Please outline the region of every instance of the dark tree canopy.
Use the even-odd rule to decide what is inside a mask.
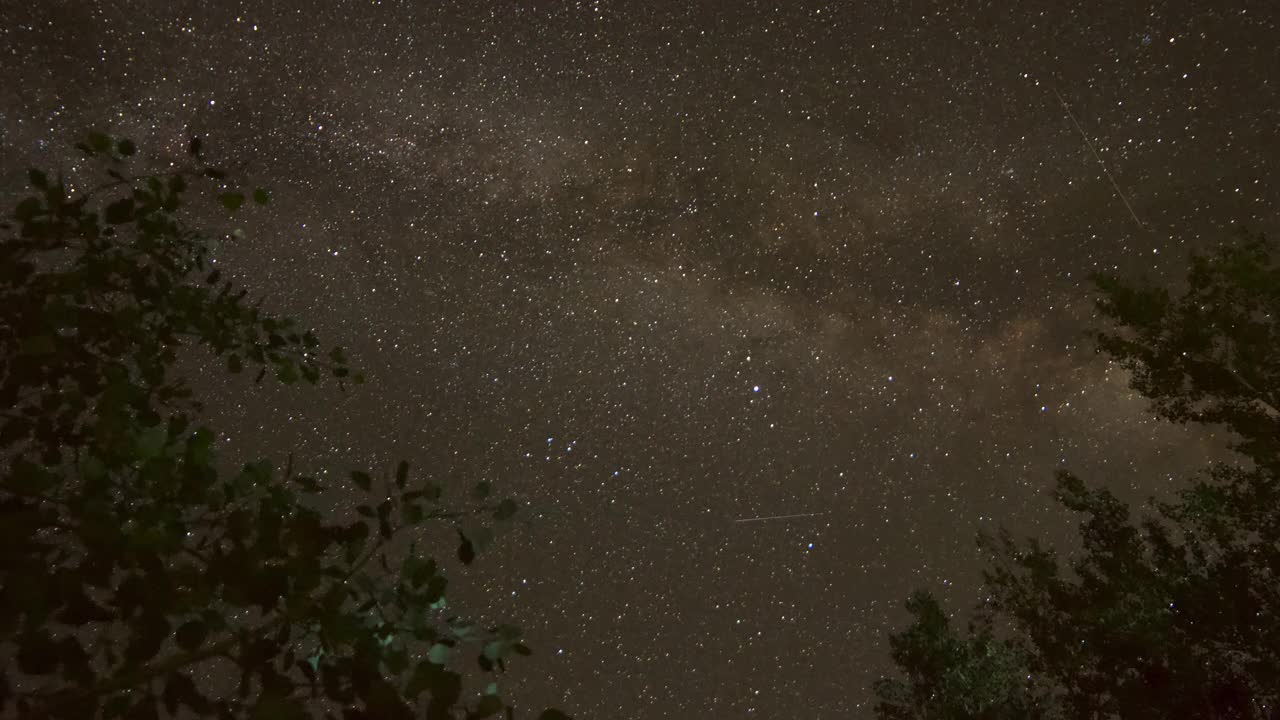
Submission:
[[[1280,454],[1280,269],[1271,259],[1272,245],[1265,236],[1244,234],[1213,257],[1193,256],[1187,278],[1189,287],[1181,297],[1171,298],[1167,289],[1148,286],[1130,287],[1111,275],[1096,274],[1093,279],[1103,294],[1096,306],[1123,331],[1119,333],[1094,332],[1099,348],[1132,373],[1132,387],[1152,401],[1153,410],[1167,421],[1223,425],[1240,438],[1234,448],[1257,463],[1273,463]]]
[[[917,591],[905,603],[915,621],[908,629],[890,638],[891,657],[907,676],[907,683],[884,678],[875,684],[875,691],[881,701],[877,709],[880,717],[896,720],[919,717],[925,708],[927,717],[948,720],[1018,720],[1057,717],[1050,702],[1038,690],[1030,675],[1031,660],[1023,649],[1008,641],[997,639],[989,627],[976,622],[966,637],[957,631],[936,599],[926,592]]]
[[[1058,472],[1055,497],[1064,507],[1085,517],[1080,527],[1081,551],[1067,559],[1035,540],[1019,544],[1006,532],[978,540],[992,558],[984,579],[989,599],[977,608],[978,620],[966,639],[950,629],[935,600],[918,594],[907,604],[914,623],[892,639],[895,661],[904,677],[879,681],[877,715],[883,718],[998,717],[1009,708],[1036,708],[1016,716],[1091,718],[1270,718],[1280,700],[1280,462],[1280,271],[1271,260],[1272,245],[1262,236],[1247,235],[1211,258],[1193,257],[1185,293],[1176,299],[1162,288],[1128,286],[1112,276],[1096,275],[1099,311],[1117,325],[1116,333],[1096,332],[1099,349],[1132,371],[1132,387],[1151,400],[1156,414],[1173,422],[1219,424],[1231,430],[1243,463],[1215,463],[1167,503],[1154,502],[1141,519],[1106,489],[1091,488],[1069,472]],[[990,627],[1003,628],[1004,658],[1027,673],[974,672],[978,647],[990,642]],[[968,716],[956,708],[978,709]]]
[[[269,313],[223,277],[208,255],[214,235],[197,228],[185,200],[193,191],[211,195],[226,213],[269,203],[266,189],[240,189],[206,161],[198,138],[191,141],[189,167],[164,174],[133,174],[134,143],[95,133],[77,147],[103,176],[68,179],[31,169],[28,180],[34,192],[0,229],[0,670],[0,713],[53,718],[154,718],[167,715],[273,718],[515,717],[500,688],[509,658],[530,654],[515,626],[478,627],[447,608],[443,560],[403,539],[405,531],[432,522],[456,527],[458,560],[466,565],[519,510],[513,499],[494,499],[486,482],[459,496],[402,463],[385,473],[347,472],[349,489],[369,496],[351,518],[330,518],[310,508],[307,496],[334,490],[287,459],[282,470],[262,459],[229,474],[218,465],[213,431],[192,425],[198,405],[184,379],[172,372],[181,347],[203,346],[233,373],[249,371],[288,384],[361,383],[340,347],[324,351],[313,333]],[[213,694],[194,671],[210,666],[235,683],[229,694]],[[482,691],[467,687],[476,676],[486,676]],[[547,709],[544,720],[566,717]]]

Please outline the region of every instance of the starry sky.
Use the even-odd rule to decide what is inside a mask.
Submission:
[[[0,2],[0,199],[11,208],[29,165],[76,167],[69,145],[91,127],[133,138],[151,157],[178,158],[190,132],[205,135],[209,158],[273,190],[271,208],[236,216],[247,237],[216,251],[225,273],[265,295],[269,306],[312,323],[327,343],[347,345],[370,383],[351,392],[256,388],[191,359],[228,458],[297,455],[300,468],[390,467],[400,458],[447,484],[486,480],[526,504],[529,523],[505,536],[470,569],[454,568],[454,607],[522,624],[537,655],[516,665],[506,688],[527,709],[555,704],[583,718],[869,718],[869,684],[888,668],[886,634],[906,620],[900,603],[913,588],[928,588],[959,610],[978,599],[981,563],[971,542],[978,529],[1002,526],[1067,543],[1072,524],[1046,494],[1059,467],[1135,500],[1166,490],[1221,454],[1222,437],[1156,422],[1119,369],[1095,354],[1083,331],[1095,325],[1088,274],[1101,269],[1176,284],[1189,252],[1215,249],[1238,227],[1275,233],[1280,20],[1270,2],[940,2],[633,2],[48,0]]]

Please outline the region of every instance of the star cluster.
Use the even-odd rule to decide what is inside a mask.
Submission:
[[[556,704],[583,717],[868,717],[869,684],[888,667],[885,634],[904,620],[899,601],[918,586],[966,608],[979,592],[973,534],[1002,525],[1063,541],[1070,526],[1045,493],[1058,467],[1138,500],[1192,474],[1221,450],[1221,437],[1158,423],[1082,333],[1095,325],[1088,274],[1100,270],[1176,283],[1189,251],[1214,249],[1238,226],[1275,231],[1278,20],[1268,3],[859,2],[855,3],[663,2],[81,2],[0,5],[0,143],[7,159],[0,196],[11,207],[27,165],[75,164],[63,148],[93,126],[177,157],[189,133],[204,134],[213,157],[274,191],[270,211],[243,216],[246,239],[218,250],[225,271],[352,353],[370,383],[347,394],[252,388],[211,371],[201,385],[227,452],[242,458],[291,453],[315,468],[388,467],[401,457],[444,482],[491,481],[526,504],[530,525],[504,538],[459,580],[455,606],[523,624],[537,653],[512,673],[516,699],[528,707]],[[745,523],[737,519],[795,514],[806,517]]]

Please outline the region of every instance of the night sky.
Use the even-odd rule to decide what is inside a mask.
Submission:
[[[217,250],[224,271],[350,351],[370,382],[352,391],[258,388],[193,359],[227,458],[297,455],[300,468],[390,468],[398,459],[458,487],[484,479],[527,504],[530,524],[505,536],[469,570],[453,567],[453,606],[523,625],[536,656],[513,664],[510,697],[527,709],[554,704],[583,718],[868,718],[869,684],[888,668],[886,634],[905,621],[900,601],[920,586],[962,611],[981,596],[974,533],[1002,525],[1065,543],[1071,523],[1046,494],[1059,467],[1139,500],[1191,475],[1220,452],[1223,438],[1160,423],[1082,334],[1094,320],[1089,273],[1100,269],[1176,283],[1189,253],[1230,241],[1234,226],[1275,233],[1280,16],[1272,2],[775,2],[298,2],[125,2],[0,0],[0,137],[5,207],[20,197],[25,166],[78,165],[68,147],[91,127],[135,139],[149,157],[180,158],[189,132],[205,135],[209,158],[273,190],[272,206],[235,216],[248,238]]]

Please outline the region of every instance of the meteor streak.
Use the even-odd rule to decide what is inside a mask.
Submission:
[[[735,519],[734,522],[738,523],[790,519],[818,516],[828,514],[825,512],[812,512],[810,513],[803,513],[783,515],[755,517]]]
[[[1092,153],[1115,192],[1139,227],[1146,227],[1137,215],[1129,201],[1108,169],[1090,138],[1083,129],[1072,111],[1060,93],[1055,88],[1049,87],[1063,107],[1072,123],[1075,127]]]

